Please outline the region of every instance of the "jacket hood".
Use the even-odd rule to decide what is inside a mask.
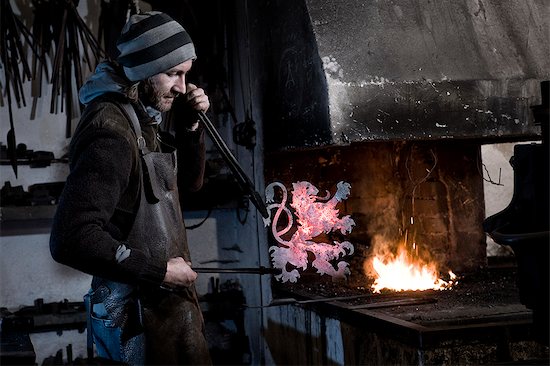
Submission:
[[[96,67],[95,71],[80,89],[79,94],[79,99],[82,104],[85,105],[89,104],[92,100],[106,93],[115,93],[125,95],[125,91],[134,83],[127,79],[123,72],[117,70],[115,64],[109,61],[103,61]]]

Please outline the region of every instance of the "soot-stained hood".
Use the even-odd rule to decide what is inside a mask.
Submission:
[[[272,104],[273,129],[267,127],[265,131],[273,136],[266,144],[269,149],[348,144],[352,142],[377,140],[456,139],[510,140],[536,138],[541,129],[533,123],[530,107],[540,103],[540,82],[550,79],[550,43],[549,30],[550,8],[545,0],[506,1],[498,0],[348,1],[306,0],[300,1],[274,1],[271,10],[277,12],[272,24],[271,49],[275,58],[276,102]]]

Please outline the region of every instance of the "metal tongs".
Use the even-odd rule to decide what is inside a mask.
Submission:
[[[203,111],[199,111],[198,116],[205,128],[208,134],[220,152],[223,158],[228,165],[234,176],[239,186],[243,192],[250,200],[264,218],[268,218],[269,216],[266,205],[260,195],[255,189],[253,184],[227,146],[210,120]]]

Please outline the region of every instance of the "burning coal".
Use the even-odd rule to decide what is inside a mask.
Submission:
[[[440,272],[437,263],[425,260],[420,258],[415,254],[417,247],[415,243],[412,251],[408,250],[404,245],[399,246],[396,253],[391,252],[388,248],[380,249],[373,259],[364,263],[364,270],[367,276],[375,278],[371,288],[373,292],[378,293],[385,289],[396,291],[419,290],[442,290],[449,289],[457,283],[457,277],[452,271],[448,271],[449,279],[444,281],[440,276]]]

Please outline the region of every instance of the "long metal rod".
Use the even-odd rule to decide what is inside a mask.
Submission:
[[[434,298],[430,297],[424,297],[422,298],[408,298],[377,302],[373,303],[356,305],[350,306],[346,306],[345,308],[350,310],[367,309],[374,309],[392,307],[417,305],[435,303],[438,301]]]
[[[346,301],[372,297],[372,294],[363,294],[361,295],[340,296],[332,297],[327,297],[314,299],[304,300],[299,300],[295,298],[283,298],[273,299],[269,304],[265,305],[260,305],[256,306],[252,305],[246,307],[251,308],[262,308],[279,306],[288,305],[301,305],[319,303],[327,303],[339,301]]]
[[[278,270],[261,266],[262,267],[256,267],[234,268],[225,268],[203,267],[194,267],[192,268],[195,272],[200,273],[233,273],[254,274],[258,274],[262,275],[267,274],[273,274],[278,273]]]
[[[262,275],[267,274],[273,274],[278,273],[276,269],[261,266],[259,267],[231,268],[225,268],[203,267],[192,267],[193,270],[198,273],[231,273],[254,274],[258,274]],[[166,286],[161,285],[160,288],[167,291],[176,293],[184,290],[177,288],[173,288]]]
[[[208,134],[218,149],[234,175],[240,187],[264,218],[268,218],[269,216],[267,209],[263,200],[260,195],[255,189],[253,184],[244,171],[221,137],[216,129],[204,112],[200,111],[199,110],[198,115]]]

